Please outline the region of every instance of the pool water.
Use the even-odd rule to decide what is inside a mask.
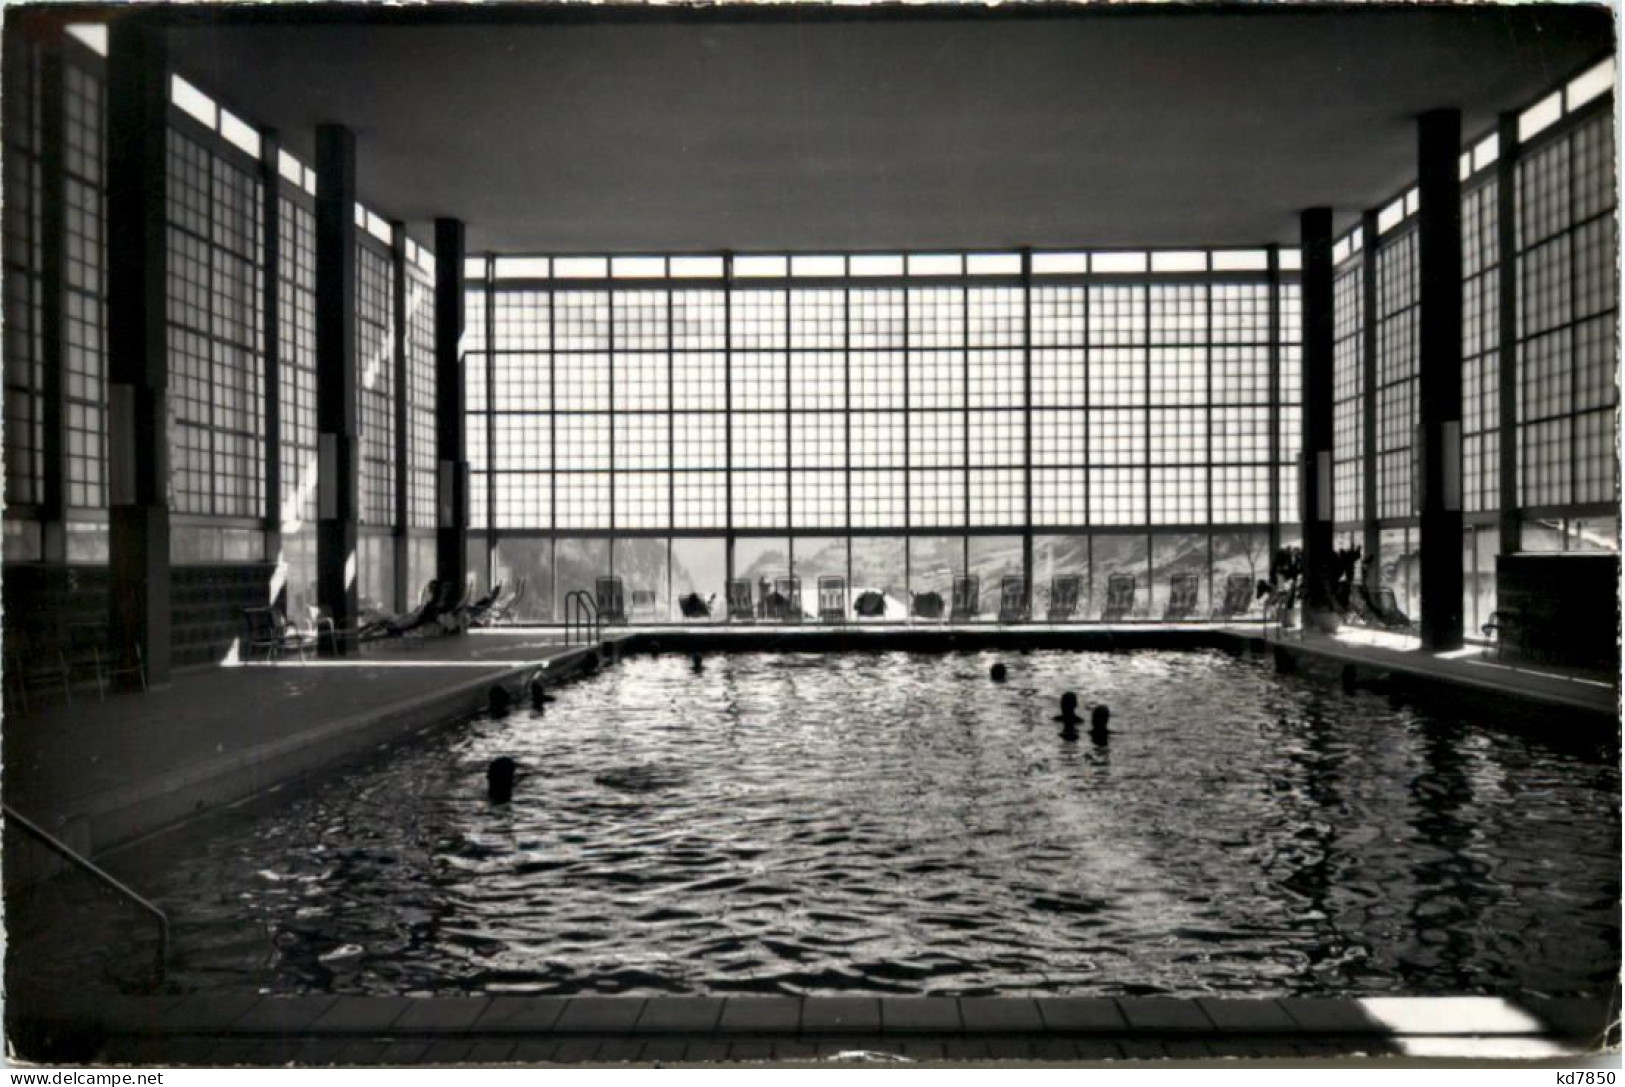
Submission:
[[[247,987],[272,992],[407,993],[1317,995],[1610,992],[1619,974],[1620,786],[1617,761],[1553,748],[1522,735],[1430,718],[1369,693],[1345,694],[1212,651],[1211,652],[711,655],[697,674],[686,656],[639,657],[558,691],[543,716],[526,708],[402,746],[317,788],[218,815],[143,852],[141,886],[172,914],[177,954],[169,986],[186,991]],[[1112,707],[1110,743],[1064,742],[1052,718],[1064,690]],[[485,800],[485,766],[504,754],[528,769],[507,806]],[[1008,683],[987,680],[994,660],[1008,664]]]

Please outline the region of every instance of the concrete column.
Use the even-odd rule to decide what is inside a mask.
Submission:
[[[68,420],[65,399],[64,247],[65,243],[66,180],[64,163],[65,101],[63,82],[63,34],[59,25],[44,21],[39,27],[6,35],[5,46],[13,48],[33,42],[39,47],[40,157],[41,180],[39,217],[40,271],[39,347],[42,379],[41,402],[43,413],[43,470],[39,515],[42,537],[42,559],[54,563],[66,563],[67,449]],[[26,61],[7,55],[6,64],[21,65]]]
[[[1423,114],[1418,125],[1418,222],[1419,310],[1418,425],[1415,450],[1420,524],[1422,647],[1434,651],[1458,648],[1463,640],[1463,581],[1461,475],[1462,248],[1460,212],[1461,190],[1459,168],[1461,120],[1459,110],[1436,110]]]
[[[1363,513],[1361,544],[1368,589],[1374,591],[1380,588],[1380,529],[1378,523],[1378,397],[1377,366],[1379,319],[1377,257],[1379,228],[1377,210],[1367,210],[1362,214],[1361,299],[1362,324],[1361,363],[1361,386],[1363,399],[1361,492]]]
[[[435,220],[435,327],[437,523],[437,579],[461,585],[468,570],[469,479],[464,408],[466,377],[459,349],[464,327],[464,295],[465,227],[460,220],[445,218]]]
[[[1329,208],[1312,208],[1301,213],[1303,343],[1302,348],[1302,436],[1300,460],[1300,512],[1302,521],[1306,609],[1326,609],[1329,603],[1326,580],[1331,570],[1333,530],[1333,506],[1331,462],[1333,442],[1333,350],[1334,336],[1332,238],[1332,214]]]
[[[357,652],[359,467],[355,308],[356,304],[355,143],[353,132],[341,125],[323,124],[316,131],[316,282],[315,297],[318,457],[317,596],[342,633],[323,649],[345,656]]]
[[[1506,113],[1498,118],[1497,201],[1498,313],[1498,401],[1499,451],[1498,506],[1499,554],[1508,555],[1521,551],[1521,527],[1518,506],[1518,453],[1517,430],[1518,349],[1517,335],[1518,301],[1516,224],[1518,209],[1516,190],[1518,155],[1518,114]]]
[[[279,561],[282,557],[281,397],[280,392],[281,329],[280,318],[280,177],[278,167],[280,141],[277,131],[261,131],[260,179],[262,187],[263,248],[261,265],[263,278],[261,299],[264,325],[264,462],[266,554]],[[274,584],[274,606],[287,609],[286,581],[278,579]]]
[[[407,310],[408,270],[406,255],[407,233],[403,222],[391,222],[391,262],[393,270],[391,363],[396,394],[394,405],[395,438],[393,452],[396,468],[393,501],[393,527],[391,542],[394,556],[392,593],[394,609],[402,612],[409,606],[409,485],[408,400],[410,393],[407,368],[408,314]]]
[[[167,49],[161,29],[138,14],[111,21],[107,73],[108,131],[117,136],[107,142],[107,236],[117,241],[107,246],[108,436],[110,539],[110,638],[121,663],[133,659],[137,646],[144,658],[149,684],[166,684],[171,660],[169,460],[167,425],[166,190],[165,120],[168,103]]]

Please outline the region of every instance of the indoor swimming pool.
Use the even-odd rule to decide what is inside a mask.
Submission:
[[[1616,760],[1549,745],[1522,733],[1435,719],[1373,693],[1342,693],[1221,652],[773,653],[638,656],[559,690],[540,716],[528,706],[401,745],[317,786],[271,795],[140,847],[143,887],[170,913],[176,945],[168,989],[339,993],[1133,995],[1579,994],[1609,992],[1619,973],[1619,776]],[[1052,718],[1063,690],[1112,708],[1110,742],[1063,741]],[[487,763],[504,754],[524,768],[512,803],[494,806],[485,796]],[[996,660],[1007,664],[1008,682],[988,680]]]

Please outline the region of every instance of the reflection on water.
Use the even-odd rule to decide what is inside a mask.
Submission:
[[[1345,695],[1213,653],[1008,655],[1009,683],[987,682],[991,653],[712,656],[696,676],[686,655],[637,660],[560,691],[545,715],[479,721],[290,800],[217,818],[142,855],[138,879],[175,918],[176,988],[372,993],[485,992],[1088,994],[1572,993],[1608,991],[1619,972],[1619,782],[1616,764],[1552,750],[1515,735],[1430,719],[1370,695]],[[1059,740],[1052,717],[1064,689],[1113,708],[1110,746]],[[529,769],[508,806],[485,801],[484,767],[502,753]]]

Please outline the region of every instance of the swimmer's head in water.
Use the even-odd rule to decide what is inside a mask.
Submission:
[[[489,693],[489,707],[491,712],[495,714],[505,713],[510,709],[512,702],[512,697],[506,688],[499,686],[494,686]]]
[[[1007,671],[1004,663],[995,663],[990,670],[990,678],[996,682],[1004,682],[1007,676]]]
[[[1078,700],[1077,695],[1073,692],[1068,691],[1061,696],[1060,703],[1060,708],[1063,716],[1069,718],[1075,716]]]
[[[1093,731],[1105,732],[1110,718],[1110,711],[1108,706],[1101,704],[1094,707],[1091,713],[1091,727]]]
[[[487,769],[488,796],[491,801],[498,803],[505,803],[511,800],[517,771],[517,764],[511,757],[503,756],[492,760]]]

